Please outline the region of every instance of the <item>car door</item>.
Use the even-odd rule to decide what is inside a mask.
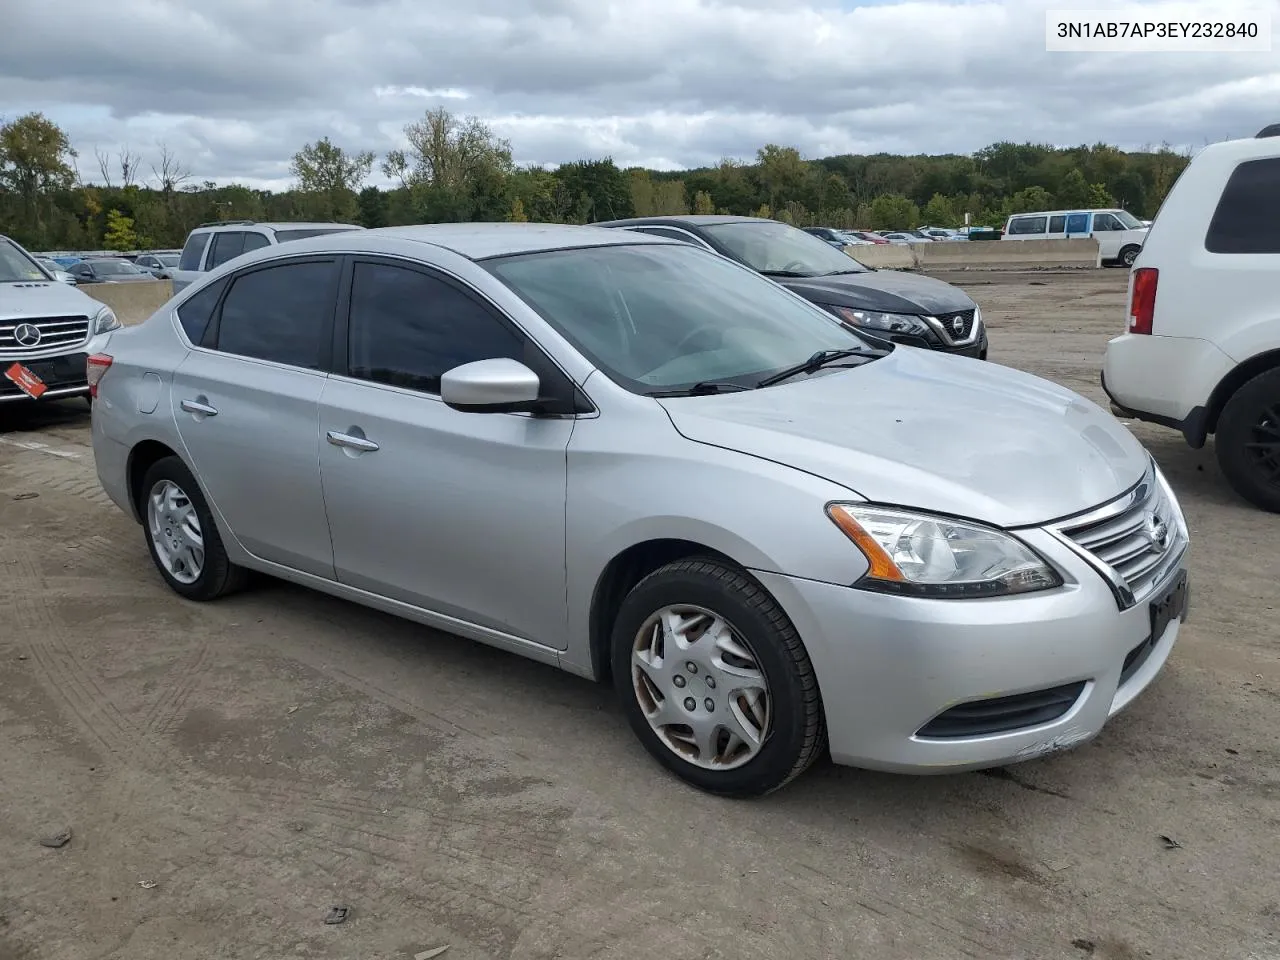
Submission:
[[[525,414],[460,412],[447,406],[439,396],[441,374],[462,363],[498,357],[516,358],[536,369],[546,387],[559,370],[503,315],[454,277],[406,262],[353,257],[349,292],[340,304],[334,375],[326,386],[320,406],[320,467],[339,582],[560,650],[566,643],[565,522],[568,444],[574,420]]]
[[[333,579],[332,553],[319,475],[318,405],[331,357],[339,258],[314,256],[253,266],[231,277],[208,323],[182,315],[184,331],[200,340],[176,369],[171,392],[174,418],[187,458],[211,504],[240,543],[256,557],[311,574]]]
[[[1092,230],[1092,236],[1098,240],[1101,259],[1106,260],[1114,259],[1118,256],[1123,237],[1124,227],[1116,217],[1108,213],[1097,213],[1093,215]]]

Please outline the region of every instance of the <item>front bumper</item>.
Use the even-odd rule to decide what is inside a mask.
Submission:
[[[838,585],[767,573],[756,574],[788,613],[804,641],[815,668],[824,703],[831,756],[836,763],[907,773],[945,773],[996,766],[1031,759],[1089,741],[1157,676],[1171,652],[1181,626],[1177,618],[1147,647],[1151,621],[1147,602],[1120,611],[1113,593],[1098,573],[1047,534],[1033,532],[1024,537],[1067,576],[1064,587],[1040,593],[985,600],[933,600],[883,595]],[[993,734],[938,738],[921,733],[921,728],[959,704],[1056,689],[1073,691],[1069,705],[1051,720]],[[1157,587],[1157,594],[1185,574],[1185,554]]]
[[[35,398],[24,392],[13,382],[1,374],[14,363],[21,363],[38,376],[48,389],[40,396],[39,401],[61,399],[77,396],[87,396],[89,392],[86,367],[88,353],[81,346],[75,352],[48,357],[34,358],[0,356],[0,403],[23,402],[35,402]]]

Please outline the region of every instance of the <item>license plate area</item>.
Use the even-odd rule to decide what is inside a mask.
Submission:
[[[1150,615],[1151,631],[1149,639],[1152,644],[1158,643],[1170,624],[1175,620],[1185,620],[1188,606],[1188,577],[1185,570],[1180,572],[1175,582],[1158,597],[1150,602]]]

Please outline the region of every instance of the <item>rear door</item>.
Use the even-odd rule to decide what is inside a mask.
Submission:
[[[332,350],[332,331],[340,258],[311,256],[251,267],[231,277],[207,326],[189,326],[184,317],[184,330],[198,342],[175,372],[172,391],[173,413],[188,459],[212,507],[246,550],[262,559],[326,578],[333,579],[332,550],[320,484],[317,415]]]

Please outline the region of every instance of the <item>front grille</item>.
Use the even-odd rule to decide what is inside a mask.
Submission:
[[[934,315],[947,335],[953,343],[960,343],[966,341],[973,334],[975,322],[975,311],[971,309],[938,314]]]
[[[930,739],[956,739],[1004,733],[1049,723],[1064,716],[1078,700],[1086,685],[1085,680],[1023,694],[967,702],[944,711],[920,729],[915,736]]]
[[[1116,576],[1130,594],[1126,607],[1148,597],[1167,571],[1182,542],[1174,507],[1153,474],[1149,472],[1138,486],[1113,506],[1103,508],[1079,520],[1062,525],[1059,530],[1079,548]]]
[[[79,346],[89,338],[90,320],[87,316],[61,316],[26,319],[0,320],[0,355],[12,357],[32,355],[55,348]],[[25,328],[34,328],[39,337],[31,342],[30,330]],[[20,327],[24,335],[20,341],[18,334]]]

